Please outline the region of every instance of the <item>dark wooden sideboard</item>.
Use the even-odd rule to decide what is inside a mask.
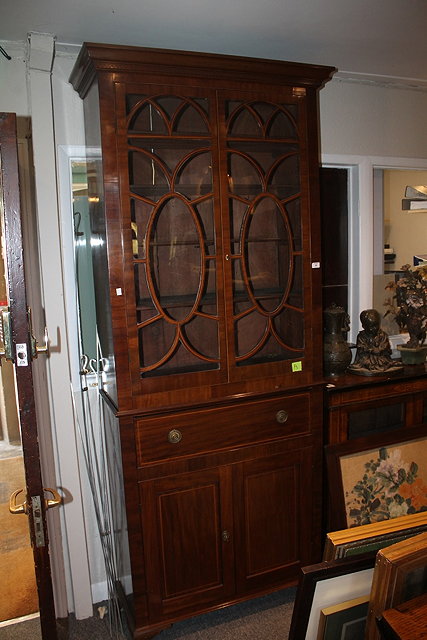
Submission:
[[[327,378],[324,395],[324,445],[341,445],[357,439],[359,444],[370,442],[372,437],[378,443],[378,437],[383,435],[385,440],[392,436],[392,432],[424,424],[427,432],[427,370],[425,365],[407,367],[399,374],[384,376],[368,377],[346,374]],[[333,484],[337,481],[333,464],[326,474],[323,516],[325,532],[343,528],[342,520],[331,499]]]
[[[358,438],[424,423],[427,428],[427,365],[405,367],[401,373],[387,376],[367,377],[346,374],[330,377],[326,380],[325,399],[325,443],[334,444],[355,438]]]

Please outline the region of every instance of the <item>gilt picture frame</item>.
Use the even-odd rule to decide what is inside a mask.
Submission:
[[[425,424],[398,430],[327,446],[325,450],[330,500],[334,507],[331,511],[331,529],[341,529],[355,527],[418,512],[427,511],[427,430]]]
[[[385,611],[422,594],[427,591],[427,531],[418,535],[402,541],[379,551],[376,557],[371,589],[365,636],[366,640],[380,640],[380,634],[375,620]]]
[[[364,635],[367,617],[369,602],[369,594],[360,597],[351,599],[322,609],[320,613],[319,627],[318,629],[317,640],[360,640]]]
[[[418,534],[427,531],[427,511],[412,514],[356,527],[349,528],[327,533],[323,556],[323,560],[328,561],[343,558],[350,558],[362,554],[370,554],[375,555],[379,550]]]

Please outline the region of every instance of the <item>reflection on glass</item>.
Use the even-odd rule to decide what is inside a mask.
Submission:
[[[90,359],[97,359],[96,319],[95,298],[92,259],[92,249],[98,239],[92,237],[89,210],[86,163],[85,161],[72,161],[71,166],[72,171],[74,243],[76,276],[78,292],[80,329],[81,335],[82,352]]]

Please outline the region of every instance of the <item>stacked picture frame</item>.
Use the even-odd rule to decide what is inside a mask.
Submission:
[[[357,439],[326,447],[330,502],[335,508],[329,519],[339,527],[326,535],[322,562],[305,567],[301,571],[288,640],[381,640],[380,627],[383,612],[427,592],[427,432],[426,425],[397,430],[388,434]]]

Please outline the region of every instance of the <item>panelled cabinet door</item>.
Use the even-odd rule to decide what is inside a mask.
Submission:
[[[312,524],[313,496],[312,479],[312,448],[308,447],[301,450],[251,461],[236,465],[235,495],[236,521],[236,562],[237,588],[240,593],[259,590],[275,583],[283,584],[294,579],[299,567],[309,563],[312,557],[315,534]]]
[[[231,467],[221,468],[189,473],[141,483],[140,490],[144,519],[142,525],[148,582],[150,586],[150,592],[148,596],[151,622],[184,611],[214,604],[231,596],[234,592],[233,551],[233,526],[231,508]]]

